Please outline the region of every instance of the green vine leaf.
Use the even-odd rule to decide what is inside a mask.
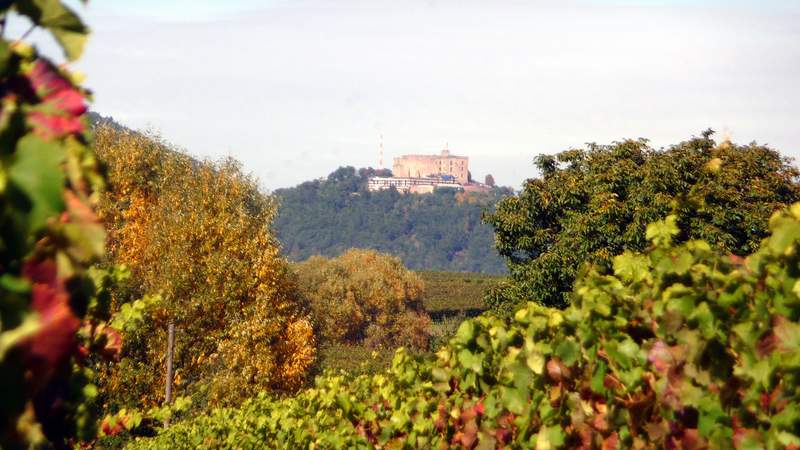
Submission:
[[[59,0],[19,0],[14,4],[19,13],[28,17],[36,25],[44,27],[51,32],[69,61],[77,60],[81,55],[88,38],[88,29],[77,14]]]
[[[45,141],[33,135],[27,135],[18,142],[16,151],[8,170],[10,182],[24,195],[17,197],[17,204],[21,205],[27,212],[27,230],[31,233],[41,229],[48,219],[60,213],[64,208],[62,193],[65,177],[61,169],[61,164],[64,158],[64,151],[59,143],[51,141]]]

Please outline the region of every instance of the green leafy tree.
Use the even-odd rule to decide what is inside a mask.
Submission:
[[[486,300],[497,311],[511,312],[517,304],[527,301],[562,307],[569,303],[571,287],[582,266],[587,262],[610,266],[612,256],[626,250],[641,250],[647,245],[645,226],[671,212],[678,213],[681,232],[677,239],[681,242],[691,239],[704,239],[719,249],[741,255],[754,251],[767,232],[767,220],[773,212],[799,199],[798,170],[775,150],[754,144],[736,146],[727,141],[717,145],[711,138],[712,131],[664,150],[654,150],[643,140],[629,140],[604,146],[591,144],[587,150],[569,150],[553,156],[541,155],[535,160],[541,176],[527,181],[522,192],[499,202],[495,211],[485,218],[494,227],[496,247],[509,265],[512,281],[492,291]]]

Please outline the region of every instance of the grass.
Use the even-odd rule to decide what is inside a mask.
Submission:
[[[475,317],[487,309],[482,300],[485,291],[496,283],[503,280],[503,276],[469,273],[434,272],[418,272],[425,282],[425,306],[432,319],[430,351],[435,351],[452,337],[462,321],[470,317]],[[383,349],[375,350],[363,345],[325,344],[318,351],[318,370],[344,370],[354,374],[375,373],[389,368],[395,349]]]

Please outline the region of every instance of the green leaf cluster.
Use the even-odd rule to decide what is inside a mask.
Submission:
[[[331,373],[317,378],[315,387],[290,398],[276,398],[263,394],[235,408],[225,408],[176,424],[153,439],[137,439],[128,448],[257,448],[266,444],[283,448],[540,448],[785,448],[800,445],[800,296],[800,203],[770,218],[770,233],[759,251],[745,258],[720,254],[704,241],[690,240],[680,245],[666,244],[681,232],[667,219],[653,226],[653,244],[646,253],[625,252],[613,258],[613,270],[597,264],[576,280],[573,303],[563,311],[529,303],[507,321],[489,314],[464,322],[448,345],[431,359],[414,357],[398,349],[391,368],[384,374],[353,377]]]

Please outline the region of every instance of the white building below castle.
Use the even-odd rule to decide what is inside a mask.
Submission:
[[[442,188],[449,189],[461,189],[463,186],[453,179],[445,179],[441,177],[371,177],[368,181],[368,191],[380,191],[395,188],[398,192],[405,193],[415,193],[420,194],[427,193],[431,193],[436,189]]]

